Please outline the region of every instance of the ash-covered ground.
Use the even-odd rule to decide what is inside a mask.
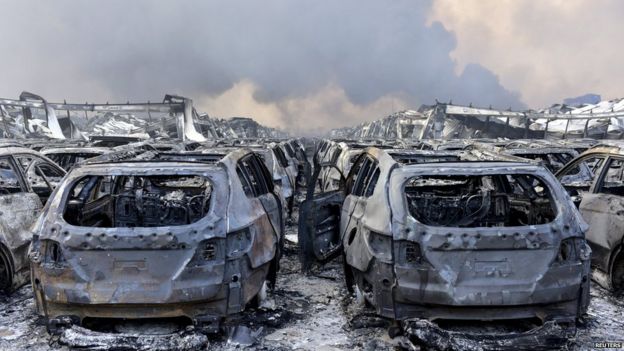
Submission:
[[[62,337],[48,335],[42,321],[36,316],[30,286],[24,287],[9,297],[0,296],[0,350],[69,350],[79,347],[95,349],[123,349],[164,350],[168,349],[233,350],[244,348],[267,350],[391,350],[401,348],[420,349],[400,337],[392,339],[388,335],[389,321],[376,317],[373,312],[347,293],[343,280],[341,264],[338,260],[315,270],[313,275],[303,275],[300,271],[296,244],[287,242],[276,290],[269,293],[260,308],[250,309],[246,313],[228,320],[225,324],[224,333],[206,338],[192,328],[168,323],[159,324],[153,321],[145,325],[118,325],[112,328],[113,332],[90,333],[85,330],[77,330]],[[593,284],[591,305],[584,324],[579,329],[576,338],[562,348],[569,350],[594,350],[594,342],[624,341],[624,298],[615,298],[598,286]],[[296,236],[296,224],[288,226],[288,237]]]

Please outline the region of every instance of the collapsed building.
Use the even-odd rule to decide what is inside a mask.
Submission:
[[[357,126],[334,129],[328,134],[332,138],[404,140],[498,138],[523,139],[571,139],[575,138],[620,139],[624,136],[624,99],[616,99],[592,104],[584,104],[578,107],[562,104],[556,104],[544,109],[522,111],[500,110],[489,108],[478,108],[471,105],[465,106],[437,102],[433,106],[422,105],[418,111],[408,110],[394,113],[382,119],[361,124]]]
[[[213,118],[197,112],[191,99],[173,95],[166,95],[161,103],[142,103],[102,104],[86,103],[82,104],[68,103],[51,103],[42,97],[28,92],[23,92],[18,100],[8,99],[0,99],[0,133],[1,137],[18,139],[33,138],[88,140],[98,136],[135,138],[141,140],[152,138],[178,138],[184,140],[200,142],[208,140],[239,138],[270,138],[274,139],[287,137],[287,132],[263,126],[250,118],[236,117],[229,119]]]

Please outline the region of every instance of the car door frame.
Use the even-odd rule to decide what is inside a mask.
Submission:
[[[582,197],[579,209],[580,213],[587,212],[586,208],[600,216],[610,221],[621,217],[622,221],[622,226],[624,229],[624,215],[619,215],[608,212],[595,211],[597,209],[613,207],[613,198],[619,198],[621,204],[624,206],[624,196],[604,193],[600,192],[603,183],[610,165],[613,160],[619,160],[624,162],[624,156],[605,154],[605,162],[601,167],[599,173],[595,176],[590,190],[587,195]],[[613,260],[618,250],[623,244],[624,232],[616,233],[608,229],[604,235],[595,235],[592,230],[599,226],[593,221],[588,221],[587,214],[583,217],[590,225],[586,238],[593,252],[592,259],[592,264],[601,270],[610,274],[612,269]],[[584,203],[591,202],[590,206],[584,206]]]
[[[340,231],[340,225],[342,205],[346,194],[345,187],[345,177],[337,166],[330,162],[319,163],[315,168],[307,188],[306,198],[300,205],[298,233],[299,257],[304,272],[309,272],[314,263],[326,263],[340,255],[342,251],[342,239]],[[337,189],[326,190],[321,183],[319,187],[320,192],[315,194],[316,185],[322,172],[326,168],[334,168],[340,176],[339,184]],[[327,227],[322,229],[321,225]],[[334,239],[329,241],[328,237]]]

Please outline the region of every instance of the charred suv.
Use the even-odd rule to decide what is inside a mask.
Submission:
[[[539,165],[513,162],[471,162],[441,161],[429,163],[414,153],[369,148],[356,160],[342,185],[332,191],[309,196],[302,209],[314,209],[315,215],[301,214],[305,221],[301,226],[300,241],[308,259],[322,261],[343,254],[347,284],[356,288],[380,315],[397,320],[421,319],[431,321],[456,320],[537,320],[573,327],[577,318],[587,310],[589,296],[589,267],[591,251],[583,236],[587,227],[566,192],[549,171]]]
[[[246,305],[260,298],[265,288],[274,284],[280,254],[281,222],[281,205],[274,191],[269,173],[257,155],[250,151],[242,149],[225,155],[209,155],[202,159],[151,152],[142,153],[135,156],[108,154],[90,160],[73,168],[57,189],[34,228],[34,236],[30,254],[33,287],[38,313],[47,318],[49,330],[53,333],[68,324],[84,323],[88,319],[113,318],[186,318],[210,331],[215,329],[223,317],[244,310]]]
[[[0,152],[0,291],[11,292],[28,282],[29,274],[28,250],[31,240],[30,227],[36,220],[43,206],[65,173],[59,166],[36,151],[20,147],[1,147]]]
[[[587,233],[587,240],[592,250],[593,279],[604,288],[617,292],[624,292],[624,148],[617,146],[609,146],[603,145],[589,149],[568,164],[557,173],[557,177],[569,192],[583,217],[589,223],[589,229]]]

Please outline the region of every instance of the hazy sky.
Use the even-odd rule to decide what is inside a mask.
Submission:
[[[624,23],[619,18],[624,8],[624,0],[539,0],[325,1],[321,0],[215,1],[48,1],[0,0],[3,15],[0,21],[0,97],[17,97],[22,90],[32,91],[52,101],[88,102],[159,100],[168,92],[192,97],[199,110],[220,117],[239,115],[253,116],[262,123],[296,131],[311,131],[375,120],[397,109],[412,108],[438,100],[506,108],[539,107],[590,91],[608,98],[623,96],[619,78],[624,77],[623,52],[618,39],[624,31]]]

